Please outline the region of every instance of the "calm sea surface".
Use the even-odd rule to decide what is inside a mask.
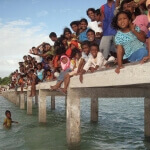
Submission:
[[[50,97],[47,98],[47,124],[38,124],[38,111],[37,106],[34,106],[33,111],[33,115],[29,116],[26,114],[26,110],[21,110],[16,106],[2,97],[0,97],[0,150],[150,150],[150,142],[147,142],[144,138],[144,102],[142,98],[140,99],[99,99],[99,119],[98,123],[90,123],[90,99],[81,99],[81,135],[82,140],[80,145],[73,147],[68,147],[66,141],[66,120],[65,103],[63,97],[56,97],[56,110],[51,111],[50,106]],[[5,117],[5,110],[9,109],[12,113],[12,119],[19,122],[19,124],[13,124],[11,129],[7,129],[3,128],[3,121]]]

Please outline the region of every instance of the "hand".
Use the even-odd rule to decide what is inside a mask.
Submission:
[[[135,24],[134,24],[130,22],[129,27],[132,32],[136,31],[135,30]]]
[[[115,71],[118,75],[120,73],[120,69],[124,68],[122,65],[121,67],[117,67],[115,70]]]
[[[83,75],[81,74],[79,78],[80,82],[83,83]]]
[[[92,67],[90,69],[92,74],[95,70],[96,69]]]
[[[139,7],[139,4],[133,1],[132,1],[128,3],[127,6],[134,7],[135,8]]]
[[[142,64],[148,61],[150,58],[149,56],[147,56],[143,58],[140,63]]]

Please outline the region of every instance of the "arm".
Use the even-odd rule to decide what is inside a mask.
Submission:
[[[146,37],[144,32],[143,31],[137,32],[135,29],[135,25],[131,23],[130,24],[130,29],[135,36],[136,36],[138,40],[144,43],[146,41]]]
[[[122,61],[124,53],[124,50],[122,46],[121,45],[117,45],[117,59],[118,65],[116,69],[115,68],[115,72],[119,74],[120,73],[120,69],[123,68]]]
[[[85,61],[82,57],[78,67],[77,74],[80,73],[83,68],[84,64],[85,66]]]

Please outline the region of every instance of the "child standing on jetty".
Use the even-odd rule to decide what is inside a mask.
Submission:
[[[131,21],[132,21],[131,18],[132,17],[130,12],[121,11],[117,13],[117,14],[113,19],[112,25],[117,31],[118,29],[116,36],[115,35],[115,40],[117,47],[117,56],[118,66],[115,71],[117,73],[119,73],[121,68],[123,68],[123,59],[128,61],[129,62],[134,62],[142,60],[143,58],[144,57],[148,55],[148,51],[145,47],[144,41],[145,43],[146,37],[142,35],[144,34],[140,34],[141,32],[139,28],[139,27],[133,25]]]
[[[5,113],[6,117],[4,121],[3,126],[7,127],[5,128],[10,128],[12,123],[19,123],[15,121],[12,121],[11,114],[12,113],[8,110],[7,109]]]

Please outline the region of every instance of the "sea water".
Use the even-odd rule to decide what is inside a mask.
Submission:
[[[144,98],[138,98],[130,99],[126,98],[112,99],[99,99],[99,122],[95,123],[90,122],[90,99],[81,99],[81,142],[78,146],[68,147],[66,140],[66,120],[65,101],[63,97],[56,97],[56,109],[52,111],[50,108],[50,97],[47,97],[47,124],[38,124],[38,106],[34,105],[33,110],[33,115],[27,115],[26,110],[21,110],[15,105],[4,98],[0,96],[0,150],[150,150],[150,143],[144,137]],[[19,124],[13,124],[10,129],[5,129],[2,124],[5,117],[5,112],[7,109],[11,111],[12,115],[12,119],[19,122]]]

